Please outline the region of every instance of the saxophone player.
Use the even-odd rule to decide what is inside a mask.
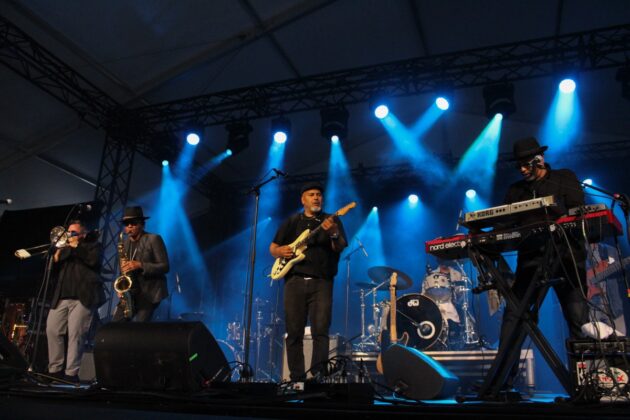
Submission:
[[[124,308],[119,305],[114,312],[113,321],[131,320],[138,322],[146,322],[151,321],[153,315],[160,303],[168,294],[166,275],[169,270],[169,262],[166,247],[161,236],[145,231],[145,221],[150,217],[145,217],[141,206],[125,207],[121,222],[124,228],[124,233],[128,236],[123,242],[124,252],[127,258],[122,262],[121,273],[130,275],[133,279],[133,286],[130,294],[133,301],[133,319],[125,318]]]

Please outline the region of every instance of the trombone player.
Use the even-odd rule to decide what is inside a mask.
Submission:
[[[54,270],[56,282],[46,323],[46,332],[48,344],[48,373],[54,378],[79,383],[78,374],[86,335],[90,327],[94,311],[106,300],[99,274],[101,250],[101,245],[92,235],[88,237],[85,225],[80,220],[72,220],[64,234],[66,239],[57,243],[58,248],[53,256]],[[67,335],[67,356],[65,346],[64,335]]]
[[[133,313],[130,318],[125,316],[125,308],[121,305],[117,306],[112,319],[114,321],[127,321],[146,322],[151,321],[154,312],[164,298],[168,296],[166,276],[169,270],[169,262],[166,247],[161,236],[145,231],[145,221],[150,217],[145,217],[142,208],[138,206],[125,208],[121,222],[127,237],[122,244],[124,258],[121,257],[121,274],[130,276],[133,283],[129,294],[132,300]]]

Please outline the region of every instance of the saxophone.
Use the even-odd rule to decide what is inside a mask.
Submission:
[[[116,292],[121,295],[119,304],[123,310],[124,317],[129,320],[133,317],[134,313],[133,300],[131,295],[131,291],[133,284],[133,278],[127,273],[122,272],[122,265],[129,260],[124,249],[123,237],[123,233],[121,232],[119,237],[119,241],[117,247],[119,259],[119,265],[121,268],[121,274],[114,282],[113,286]]]

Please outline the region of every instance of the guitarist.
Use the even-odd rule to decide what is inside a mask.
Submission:
[[[332,312],[333,279],[337,272],[340,253],[348,245],[342,223],[338,217],[322,212],[324,186],[315,182],[310,182],[301,187],[301,200],[303,211],[288,218],[280,226],[269,248],[271,255],[275,258],[289,259],[295,257],[293,249],[289,245],[306,229],[314,230],[321,224],[321,229],[308,241],[304,259],[293,266],[284,279],[284,309],[287,336],[286,340],[287,358],[291,381],[305,381],[305,365],[303,349],[303,339],[307,318],[310,319],[313,347],[311,364],[313,376],[324,372],[329,350],[329,330]]]

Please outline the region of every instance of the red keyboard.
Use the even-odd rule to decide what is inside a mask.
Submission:
[[[584,220],[587,235],[589,242],[598,242],[610,237],[623,234],[621,224],[612,211],[607,209],[581,215],[560,217],[553,225],[541,224],[537,226],[531,226],[507,230],[484,232],[476,234],[459,234],[444,238],[438,238],[425,242],[425,252],[444,259],[459,259],[468,257],[468,250],[471,245],[478,246],[491,253],[502,253],[516,250],[526,237],[533,234],[537,234],[554,229],[554,226],[559,225],[566,230],[581,232]]]

